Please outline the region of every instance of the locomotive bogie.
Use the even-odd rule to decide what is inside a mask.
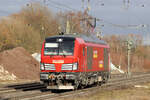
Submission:
[[[81,73],[46,73],[48,74],[43,73],[39,74],[41,75],[41,78],[40,78],[47,87],[47,88],[52,89],[75,89],[79,87],[84,87],[89,86],[93,84],[101,85],[102,83],[106,83],[109,77],[109,73],[107,72],[93,72],[85,73],[79,72]]]

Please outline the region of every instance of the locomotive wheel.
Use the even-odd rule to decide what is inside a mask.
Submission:
[[[102,82],[97,82],[97,86],[101,86],[102,84]]]
[[[74,83],[75,85],[74,86],[74,90],[77,90],[79,86],[79,83],[76,79]]]
[[[48,86],[48,82],[46,81],[44,81],[44,86],[48,87],[46,86]]]
[[[74,90],[77,90],[78,88],[78,86],[76,85],[74,85]]]
[[[106,73],[103,77],[103,83],[107,83],[108,79],[108,75]]]

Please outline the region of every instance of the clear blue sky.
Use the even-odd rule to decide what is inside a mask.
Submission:
[[[121,34],[129,33],[133,33],[137,34],[138,33],[143,34],[150,33],[150,0],[130,0],[129,8],[127,9],[128,4],[124,5],[123,0],[90,0],[90,3],[91,9],[89,13],[94,16],[98,18],[102,19],[102,21],[98,23],[98,29],[101,29],[102,33],[106,35],[111,33],[118,34],[123,33]],[[29,3],[39,1],[43,3],[43,0],[1,0],[0,5],[0,16],[7,16],[13,13],[19,12],[24,5],[25,7],[27,3]],[[72,10],[68,8],[72,8],[78,10],[83,10],[82,7],[82,0],[45,0],[46,2],[45,4],[51,9],[55,12],[62,11],[67,11]],[[87,0],[84,0],[84,8],[86,8],[87,2]],[[142,24],[146,25],[143,27],[141,27]],[[104,25],[104,27],[101,27],[101,25]],[[137,27],[134,26],[137,25]]]

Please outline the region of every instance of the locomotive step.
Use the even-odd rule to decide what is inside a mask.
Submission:
[[[59,86],[47,86],[47,89],[53,89],[56,90],[54,89],[58,90],[56,89],[63,90],[73,90],[74,88],[74,86],[69,86],[61,85]]]

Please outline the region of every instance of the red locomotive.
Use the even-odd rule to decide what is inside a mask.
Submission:
[[[55,89],[76,89],[79,87],[84,87],[88,85],[97,84],[101,85],[99,84],[106,82],[108,79],[110,75],[109,58],[109,47],[104,41],[100,40],[97,38],[90,37],[85,35],[57,35],[59,36],[54,36],[46,38],[42,46],[41,53],[41,59],[40,70],[41,68],[40,76],[40,80],[48,87],[46,88]]]

